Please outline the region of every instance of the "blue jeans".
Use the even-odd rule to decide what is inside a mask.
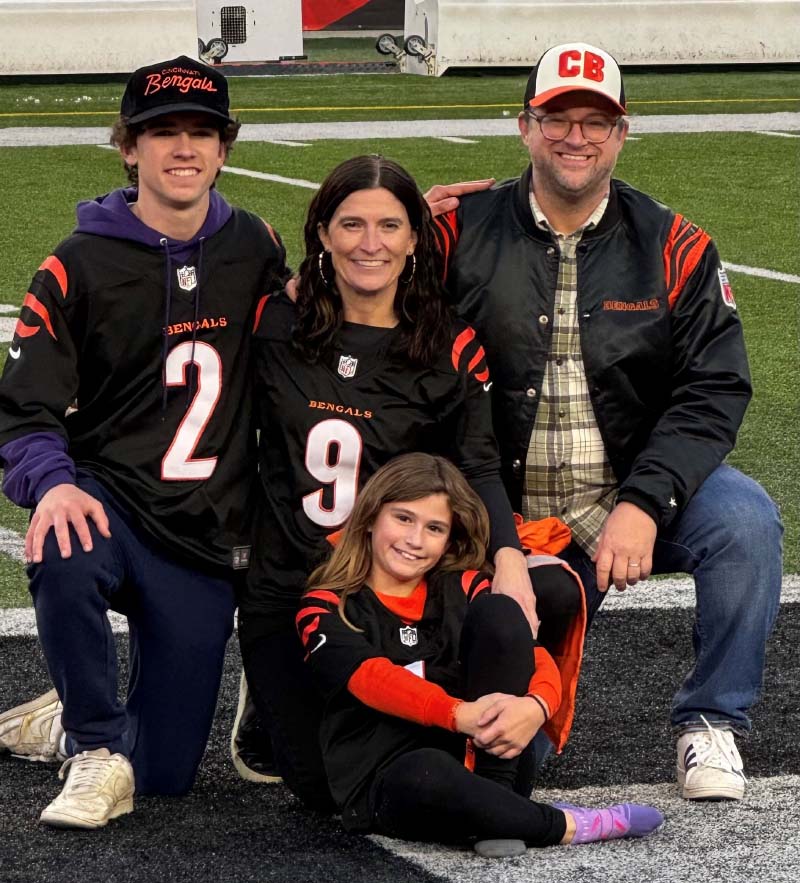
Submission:
[[[653,556],[653,574],[686,573],[695,577],[696,606],[693,636],[695,663],[672,701],[671,722],[677,732],[703,727],[701,715],[711,722],[723,723],[741,735],[752,727],[746,711],[756,702],[761,688],[767,638],[772,630],[779,606],[782,572],[782,526],[777,507],[759,484],[728,465],[721,465],[707,478],[672,525],[657,536]],[[598,590],[593,562],[574,542],[561,555],[582,577],[590,622],[606,595]],[[658,583],[649,590],[658,591]]]
[[[137,794],[183,794],[191,788],[209,736],[222,674],[226,644],[232,631],[236,597],[232,580],[188,567],[141,533],[133,518],[88,473],[78,471],[78,486],[101,501],[110,520],[111,539],[103,538],[90,521],[94,550],[84,553],[72,531],[72,557],[61,559],[52,529],[46,537],[43,561],[28,568],[40,639],[53,683],[64,703],[62,722],[68,736],[68,754],[104,747],[129,757],[134,769]],[[106,613],[110,608],[128,617],[130,666],[127,700],[124,705],[117,700],[117,651]]]

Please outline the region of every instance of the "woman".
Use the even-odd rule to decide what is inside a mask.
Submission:
[[[441,283],[441,266],[427,206],[413,179],[395,163],[378,156],[360,156],[342,163],[328,177],[312,201],[305,227],[306,257],[300,268],[296,305],[285,294],[263,299],[256,320],[257,402],[261,428],[260,451],[261,504],[257,514],[253,559],[240,609],[239,632],[247,680],[261,718],[269,728],[279,769],[288,785],[311,807],[332,809],[316,737],[322,707],[305,669],[293,618],[309,572],[330,551],[325,537],[344,523],[366,478],[395,454],[417,449],[444,454],[455,462],[484,501],[491,518],[495,585],[523,600],[531,598],[531,583],[498,469],[499,461],[491,424],[488,371],[483,351],[470,328],[449,315]],[[539,604],[550,603],[553,628],[563,631],[580,603],[580,593],[571,582],[545,603],[537,586]]]
[[[454,466],[442,458],[417,453],[400,456],[379,469],[364,486],[331,559],[312,574],[296,621],[308,662],[326,702],[321,731],[324,760],[333,794],[347,829],[410,839],[473,845],[482,854],[520,855],[529,846],[583,843],[611,838],[644,836],[663,824],[663,815],[653,808],[626,803],[603,810],[531,802],[511,790],[519,755],[561,701],[560,677],[550,654],[533,638],[518,604],[505,597],[488,593],[488,575],[482,572],[489,529],[485,509]],[[551,563],[541,570],[561,570]]]

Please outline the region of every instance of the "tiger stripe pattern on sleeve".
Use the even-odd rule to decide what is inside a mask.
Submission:
[[[687,281],[697,266],[711,240],[709,236],[701,228],[687,220],[680,213],[676,215],[663,250],[663,256],[666,288],[669,308],[673,309]]]

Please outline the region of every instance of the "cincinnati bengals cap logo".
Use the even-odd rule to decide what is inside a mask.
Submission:
[[[574,91],[589,91],[602,95],[622,114],[626,113],[626,102],[621,72],[615,59],[602,49],[583,43],[571,43],[549,48],[541,57],[529,78],[524,97],[524,107],[541,106],[559,95]]]
[[[127,83],[121,106],[121,115],[131,124],[143,122],[161,115],[177,112],[200,112],[208,114],[226,122],[230,122],[228,89],[225,77],[213,68],[185,56],[140,68],[134,72]]]

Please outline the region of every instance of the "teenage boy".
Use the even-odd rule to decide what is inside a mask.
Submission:
[[[0,748],[35,759],[62,759],[63,792],[42,812],[41,821],[56,827],[96,828],[133,809],[133,794],[183,794],[191,787],[209,735],[235,605],[234,578],[249,562],[248,524],[256,468],[249,388],[249,341],[258,299],[280,286],[288,275],[281,241],[260,218],[229,205],[213,187],[240,128],[230,114],[226,79],[215,70],[184,56],[136,70],[128,82],[111,139],[121,154],[133,186],[78,205],[78,227],[41,265],[25,298],[0,385],[0,454],[5,466],[4,492],[17,504],[34,510],[25,546],[39,635],[55,690],[0,717]],[[116,652],[106,613],[110,608],[128,616],[131,666],[127,702],[118,702]]]

